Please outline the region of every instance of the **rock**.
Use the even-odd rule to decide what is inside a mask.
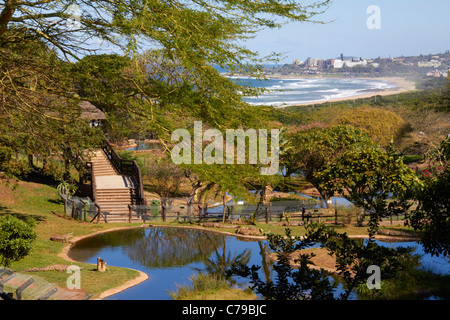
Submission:
[[[99,256],[97,259],[97,271],[101,272],[105,272],[106,270],[106,261],[102,259]]]
[[[302,226],[303,224],[303,222],[301,221],[292,221],[288,223],[289,222],[283,221],[281,222],[269,222],[271,225],[280,226],[292,227],[293,226]]]
[[[201,226],[211,228],[218,228],[222,226],[218,223],[212,222],[204,222],[206,223],[201,223]]]
[[[51,235],[50,240],[60,242],[68,242],[71,237],[72,237],[73,233],[67,233],[69,234],[64,234],[58,235],[60,234],[55,234]]]
[[[260,236],[261,235],[260,230],[254,227],[241,227],[243,226],[239,227],[238,228],[236,231],[237,234],[246,235]]]
[[[56,271],[65,272],[69,266],[70,265],[54,264],[56,265],[51,265],[44,267],[36,267],[29,269],[25,270],[25,272],[31,272],[50,271]]]
[[[416,237],[419,235],[415,232],[409,232],[404,230],[400,230],[386,229],[382,228],[378,230],[377,234],[382,235],[392,236],[409,237]]]

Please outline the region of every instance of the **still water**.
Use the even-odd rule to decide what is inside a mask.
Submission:
[[[264,250],[265,242],[249,241],[235,237],[216,233],[190,229],[155,227],[150,228],[140,228],[106,233],[85,239],[80,241],[70,250],[69,255],[74,260],[95,264],[98,256],[107,261],[107,265],[132,268],[148,273],[149,279],[134,287],[110,297],[109,299],[130,300],[159,300],[170,299],[167,290],[174,291],[178,285],[190,284],[189,278],[200,270],[228,268],[232,261],[242,256],[242,261],[249,264],[262,265],[262,260],[261,250]]]
[[[158,142],[151,142],[141,141],[137,141],[135,146],[125,149],[128,151],[150,150],[154,150],[161,149],[161,144]]]
[[[216,271],[228,268],[232,262],[238,259],[250,266],[255,265],[262,266],[268,259],[264,259],[268,251],[267,241],[250,241],[246,239],[211,232],[188,229],[161,227],[149,227],[110,232],[84,239],[76,243],[69,252],[69,256],[75,260],[95,264],[98,256],[107,261],[107,265],[131,268],[148,273],[149,279],[136,286],[107,298],[114,300],[162,300],[171,299],[167,291],[175,291],[178,285],[189,284],[191,276],[199,271]],[[406,242],[386,243],[378,241],[379,245],[392,246],[416,247],[416,253],[422,255],[422,264],[438,273],[445,274],[450,274],[450,264],[447,257],[432,257],[424,253],[422,248],[415,242]],[[249,283],[247,279],[237,278],[237,285],[243,288]],[[260,268],[260,278],[264,279],[267,274],[263,274],[263,268]],[[271,265],[267,265],[266,271],[271,269]]]

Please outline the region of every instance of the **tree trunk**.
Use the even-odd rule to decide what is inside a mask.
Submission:
[[[311,182],[313,185],[318,191],[321,197],[325,202],[327,210],[330,207],[327,200],[328,200],[328,198],[324,193],[322,189],[316,184],[314,184],[311,180]]]
[[[67,158],[65,158],[64,161],[64,169],[63,180],[68,181],[70,180],[70,160]]]
[[[267,200],[267,192],[268,186],[265,186],[262,193],[262,202],[264,203],[265,209],[265,219],[266,225],[269,221],[269,219],[268,208],[269,204]]]
[[[28,164],[29,168],[34,169],[34,158],[33,154],[28,154]]]
[[[260,197],[259,201],[257,205],[257,207],[255,211],[255,218],[258,215],[259,211],[260,208],[263,201],[263,192],[265,191],[261,190],[260,193]]]
[[[269,222],[269,218],[268,205],[265,205],[265,221],[267,225]]]
[[[0,14],[0,36],[1,36],[6,32],[8,28],[8,24],[10,21],[14,13],[17,6],[17,0],[7,0],[5,6]]]
[[[187,203],[187,215],[190,216],[191,214],[191,207],[195,197],[198,189],[202,186],[202,183],[200,182],[195,182],[197,183],[192,183],[192,188],[189,195]]]
[[[223,207],[223,223],[225,223],[226,207],[226,194],[224,193],[222,197]]]
[[[164,222],[166,222],[166,205],[162,200],[161,203],[161,213],[163,221]]]

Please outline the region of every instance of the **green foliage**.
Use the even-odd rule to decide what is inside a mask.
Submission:
[[[403,270],[405,265],[405,259],[409,259],[412,249],[407,247],[390,248],[376,244],[371,236],[368,240],[362,239],[353,239],[345,234],[340,234],[333,230],[328,230],[320,235],[319,240],[323,247],[325,247],[336,260],[336,265],[338,273],[342,278],[344,292],[341,294],[340,299],[348,299],[353,291],[366,285],[368,276],[367,271],[369,266],[374,265],[380,268],[380,275],[382,280],[386,280],[395,278],[397,274]]]
[[[48,155],[61,150],[61,146],[49,146],[49,142],[61,136],[67,128],[80,128],[83,124],[77,121],[77,105],[82,98],[92,102],[108,115],[107,129],[111,139],[121,139],[133,130],[153,130],[165,137],[189,117],[201,119],[217,127],[236,127],[252,116],[240,97],[254,90],[223,77],[211,66],[218,65],[233,72],[237,71],[260,76],[260,63],[279,59],[276,54],[263,59],[242,44],[262,28],[276,28],[289,21],[312,21],[314,17],[326,10],[330,0],[325,0],[306,5],[281,1],[219,1],[212,3],[201,0],[189,5],[183,1],[158,2],[152,1],[118,1],[114,0],[82,2],[76,4],[80,17],[75,17],[69,9],[75,4],[70,0],[54,1],[40,3],[9,1],[0,10],[0,63],[1,77],[0,89],[2,104],[0,111],[7,131],[22,135],[30,141],[30,154]],[[95,55],[106,45],[123,55]],[[141,48],[149,46],[159,48],[145,53]],[[103,44],[97,48],[91,44],[100,38]],[[48,18],[53,21],[52,28],[48,28]],[[65,143],[74,141],[65,136]],[[73,65],[68,60],[75,61],[85,57]],[[73,156],[68,154],[69,161],[74,161]],[[70,146],[76,152],[79,146]]]
[[[324,192],[329,196],[333,195],[336,192],[343,195],[346,199],[370,213],[372,227],[369,234],[376,232],[376,226],[374,223],[383,217],[402,212],[409,207],[407,200],[411,195],[412,190],[419,186],[419,182],[413,171],[403,164],[402,159],[391,151],[385,152],[379,149],[373,148],[358,150],[351,150],[344,153],[333,161],[325,168],[317,174],[317,178]],[[387,201],[391,198],[397,199],[394,201]]]
[[[386,280],[393,279],[411,265],[406,262],[410,260],[411,248],[393,248],[378,246],[372,239],[366,240],[350,238],[346,233],[338,233],[333,229],[322,224],[312,223],[305,226],[307,232],[304,237],[292,236],[288,227],[284,236],[267,234],[270,247],[277,256],[277,260],[273,268],[277,276],[273,279],[261,280],[257,272],[261,267],[236,264],[230,269],[230,273],[250,278],[253,290],[263,295],[264,299],[289,300],[304,299],[319,300],[332,299],[347,300],[355,290],[359,291],[366,285],[368,277],[367,270],[369,266],[374,265],[380,267],[381,279]],[[328,250],[330,255],[336,259],[337,274],[341,277],[335,281],[331,280],[330,274],[323,269],[315,270],[310,267],[314,253],[303,253],[299,250],[314,246],[320,245]],[[343,292],[338,296],[334,295],[338,283],[343,283]],[[295,252],[299,259],[289,260],[290,254]],[[294,270],[290,263],[295,262],[298,267]]]
[[[224,279],[213,274],[198,273],[190,278],[192,285],[178,286],[177,287],[176,291],[167,292],[171,298],[175,300],[181,300],[186,299],[194,295],[199,294],[204,294],[209,295],[219,290],[228,289],[229,287],[228,283]]]
[[[398,115],[394,112],[378,108],[362,107],[348,110],[341,113],[331,122],[331,125],[350,125],[360,129],[368,134],[374,142],[378,143],[381,146],[386,147],[399,136],[406,124],[406,122]]]
[[[77,190],[77,186],[67,181],[64,180],[60,182],[57,187],[57,192],[62,195],[69,196],[69,197],[75,194],[76,190]]]
[[[303,254],[299,254],[299,259],[294,261],[300,265],[295,271],[291,266],[287,256],[294,251],[304,249],[313,245],[317,239],[317,234],[313,233],[304,238],[297,236],[291,236],[290,229],[287,227],[285,236],[279,235],[267,234],[270,248],[277,254],[277,260],[273,268],[277,275],[274,280],[271,279],[261,280],[258,274],[259,266],[255,266],[249,267],[244,264],[236,264],[230,269],[230,273],[249,278],[251,279],[251,288],[259,294],[263,295],[264,299],[271,300],[328,300],[333,299],[333,294],[334,286],[330,281],[328,277],[329,273],[322,269],[318,270],[311,269],[308,265],[311,264],[311,259],[314,255],[313,253]]]
[[[418,299],[413,295],[419,295],[415,292],[426,289],[423,286],[427,278],[440,278],[438,276],[420,269],[420,255],[416,254],[409,255],[404,255],[403,259],[398,259],[398,269],[394,273],[389,275],[385,274],[381,282],[381,288],[378,290],[371,290],[363,283],[356,287],[355,290],[359,299],[382,300],[416,299]]]
[[[0,258],[1,256],[0,264],[6,267],[10,266],[12,262],[20,260],[29,254],[32,248],[32,243],[36,238],[36,234],[33,230],[34,220],[23,221],[10,215],[0,218]]]
[[[449,155],[449,144],[448,140],[443,142],[439,158],[443,162],[443,167],[433,175],[425,177],[422,185],[415,193],[414,198],[419,202],[417,208],[410,213],[408,217],[409,224],[415,229],[421,231],[421,243],[423,244],[425,251],[435,255],[448,255],[450,251],[450,219],[449,215],[450,209],[450,167],[448,163]]]
[[[76,167],[79,163],[79,157],[84,149],[89,148],[96,143],[95,139],[98,135],[98,130],[90,127],[88,121],[80,118],[81,111],[79,97],[74,96],[68,71],[67,64],[63,63],[41,40],[35,39],[27,31],[14,28],[8,31],[8,37],[4,36],[0,37],[0,70],[1,75],[0,92],[2,103],[0,107],[0,145],[10,150],[15,154],[19,153],[23,156],[36,155],[44,159],[59,156]],[[9,157],[11,166],[17,164]]]
[[[336,126],[328,128],[318,128],[316,127],[302,131],[299,131],[290,135],[290,149],[280,158],[280,163],[285,166],[286,173],[287,177],[294,173],[304,176],[307,181],[311,183],[316,187],[323,197],[326,195],[321,190],[321,186],[316,180],[316,174],[335,158],[339,157],[348,150],[357,150],[375,145],[367,135],[359,129],[349,126]]]
[[[406,165],[407,164],[415,162],[418,162],[423,160],[423,156],[419,155],[407,155],[403,156],[403,161]]]

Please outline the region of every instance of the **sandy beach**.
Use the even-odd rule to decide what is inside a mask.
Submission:
[[[364,98],[368,98],[373,97],[378,95],[382,96],[387,95],[391,95],[416,90],[415,82],[407,80],[403,78],[395,77],[380,77],[375,78],[357,77],[356,79],[361,79],[378,80],[387,82],[396,86],[393,88],[376,90],[365,93],[363,92],[360,94],[349,97],[325,100],[310,102],[300,103],[302,104],[288,105],[277,106],[274,108],[283,108],[295,106],[306,106],[325,103],[343,101]],[[292,79],[302,79],[304,78],[299,76],[297,77],[292,77]],[[324,77],[314,77],[318,79],[326,77]],[[275,76],[270,78],[276,78]],[[310,76],[306,78],[311,78]]]

